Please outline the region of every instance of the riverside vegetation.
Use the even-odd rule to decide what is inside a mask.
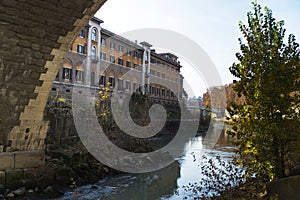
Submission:
[[[263,11],[260,5],[253,2],[253,11],[247,13],[247,25],[240,21],[239,28],[244,38],[239,38],[241,52],[236,54],[238,61],[230,67],[230,71],[238,80],[229,86],[233,88],[234,92],[228,88],[230,98],[226,106],[231,116],[236,116],[231,120],[232,129],[227,132],[232,136],[232,140],[237,149],[235,160],[226,163],[218,158],[203,160],[210,164],[202,167],[205,179],[199,184],[189,184],[185,189],[194,193],[193,199],[278,199],[277,191],[268,194],[268,186],[275,180],[294,175],[300,174],[300,92],[300,53],[299,46],[294,35],[290,34],[286,41],[283,21],[276,21],[271,10],[265,6]],[[209,106],[209,101],[205,101]],[[293,198],[298,198],[296,194]]]

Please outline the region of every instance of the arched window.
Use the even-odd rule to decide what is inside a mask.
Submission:
[[[93,58],[95,61],[96,57],[96,46],[92,46],[91,53],[92,60]]]
[[[93,72],[91,72],[91,78],[90,76],[91,85],[94,86],[95,84],[95,73]]]
[[[90,38],[94,41],[97,41],[97,31],[94,27],[94,29],[92,29],[92,38]]]

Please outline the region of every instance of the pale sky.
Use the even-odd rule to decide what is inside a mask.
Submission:
[[[222,79],[223,84],[230,83],[234,78],[230,73],[228,69],[236,60],[235,55],[239,50],[238,38],[241,37],[238,26],[240,20],[246,23],[246,13],[252,9],[251,0],[108,0],[95,16],[103,20],[102,28],[103,27],[117,34],[121,34],[128,31],[145,28],[160,28],[175,31],[188,37],[202,47],[214,63]],[[272,9],[275,20],[285,20],[286,34],[294,33],[299,44],[300,40],[300,29],[299,25],[300,15],[300,0],[257,0],[263,7],[267,6]],[[199,77],[193,77],[189,67],[183,62],[182,73],[186,79],[191,81],[193,85],[199,85],[194,92],[197,96],[201,96],[206,90],[207,86],[203,80]]]

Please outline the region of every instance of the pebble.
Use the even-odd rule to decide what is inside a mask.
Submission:
[[[22,187],[16,190],[12,191],[13,194],[19,196],[24,195],[26,191],[26,188],[24,187]]]
[[[30,190],[29,188],[28,193],[34,193],[35,191],[31,189]]]
[[[49,186],[42,192],[47,193],[53,193],[53,191],[54,191],[52,186]]]
[[[10,198],[14,198],[15,195],[13,193],[9,193],[9,195],[8,193],[6,197]]]

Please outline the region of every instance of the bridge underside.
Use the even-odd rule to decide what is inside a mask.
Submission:
[[[37,0],[33,1],[19,0],[0,0],[0,78],[0,152],[44,150],[44,142],[48,127],[48,122],[44,121],[43,114],[46,103],[51,87],[62,61],[70,47],[73,41],[81,29],[101,6],[105,3],[106,0]]]

